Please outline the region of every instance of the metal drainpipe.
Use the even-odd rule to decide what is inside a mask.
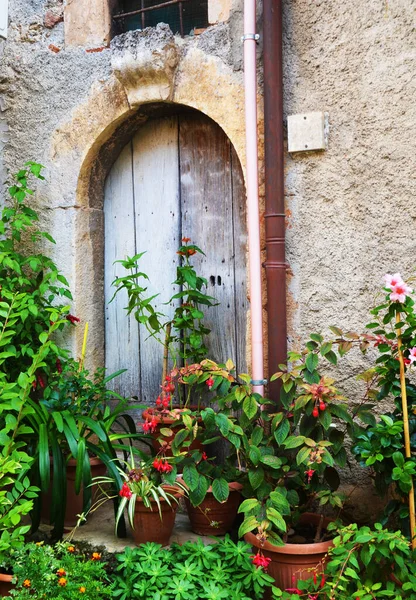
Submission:
[[[284,165],[283,118],[283,73],[282,50],[282,0],[263,0],[263,39],[264,85],[265,199],[266,259],[264,264],[266,272],[267,288],[268,336],[268,369],[270,375],[278,370],[278,364],[286,362],[287,352],[286,282],[285,239]],[[279,382],[269,384],[268,397],[278,404],[280,387]]]
[[[248,238],[249,248],[250,294],[251,333],[252,349],[252,377],[253,391],[263,395],[264,389],[263,384],[264,370],[263,357],[262,282],[258,185],[258,152],[257,109],[256,40],[256,0],[244,0],[244,74],[245,96],[246,142],[246,165]]]

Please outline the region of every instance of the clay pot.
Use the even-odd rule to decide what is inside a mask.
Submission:
[[[158,543],[164,546],[168,545],[173,530],[178,504],[172,498],[171,506],[162,498],[160,498],[162,520],[160,517],[159,510],[156,502],[152,501],[152,510],[146,507],[142,501],[137,497],[135,506],[133,535],[136,545],[139,545],[148,542],[153,542]],[[164,489],[178,499],[183,495],[181,491],[175,487],[164,486]]]
[[[143,411],[142,416],[144,420],[151,421],[154,417],[158,422],[153,433],[149,434],[152,438],[152,444],[155,451],[157,454],[161,449],[161,445],[158,440],[160,436],[169,445],[172,443],[176,434],[175,428],[179,427],[178,419],[173,417],[161,414],[160,412],[150,408]],[[203,450],[203,446],[200,440],[194,440],[189,447],[190,450]],[[170,437],[161,436],[160,430],[163,428],[167,428],[172,429],[173,433]],[[165,456],[172,456],[172,451],[168,447],[164,452]],[[190,409],[196,410],[195,406]],[[202,422],[202,418],[197,420]]]
[[[306,580],[313,576],[313,572],[316,571],[318,575],[323,572],[324,560],[329,550],[334,544],[331,540],[316,543],[302,544],[286,544],[280,547],[275,546],[266,541],[263,547],[253,533],[249,532],[244,536],[245,540],[249,543],[256,549],[260,549],[265,556],[271,559],[267,571],[275,580],[275,585],[282,590],[296,587],[297,580]],[[309,523],[315,526],[318,526],[321,516],[313,513],[304,513],[300,519],[300,523]],[[323,525],[324,529],[331,521],[331,519],[324,519]]]
[[[194,507],[187,497],[185,500],[188,514],[193,532],[200,535],[209,535],[220,536],[224,535],[231,530],[241,501],[241,496],[240,492],[242,485],[232,481],[229,485],[230,493],[228,499],[223,503],[218,502],[214,497],[212,493],[212,488],[210,487],[204,500],[199,506]]]
[[[77,524],[78,520],[77,515],[81,513],[83,508],[83,498],[82,487],[78,496],[75,492],[76,459],[69,459],[66,471],[67,477],[66,509],[65,514],[64,525],[65,529],[71,529]],[[51,469],[51,483],[49,493],[42,495],[42,519],[49,520],[51,512],[52,475],[52,466]],[[106,475],[106,467],[102,461],[96,457],[90,457],[91,473],[92,478]],[[97,486],[92,486],[92,503],[98,491]]]
[[[14,588],[14,585],[12,583],[12,575],[9,575],[4,573],[0,573],[0,597],[9,597],[9,593],[12,588]]]

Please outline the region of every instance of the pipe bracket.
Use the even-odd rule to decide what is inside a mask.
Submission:
[[[259,34],[247,33],[242,36],[241,41],[244,42],[247,40],[253,40],[257,42],[259,41],[260,37],[260,35]]]
[[[254,386],[262,386],[267,384],[268,383],[267,379],[262,379],[258,380],[250,380],[250,384]]]

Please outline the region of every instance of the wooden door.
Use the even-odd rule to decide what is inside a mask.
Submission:
[[[147,331],[132,318],[126,316],[126,295],[119,294],[110,304],[114,291],[111,285],[116,276],[124,275],[123,268],[114,261],[145,251],[140,263],[143,271],[149,275],[148,294],[160,294],[156,302],[164,314],[172,314],[174,307],[164,304],[171,296],[179,258],[176,252],[183,237],[188,237],[206,253],[194,261],[198,272],[208,280],[208,291],[220,304],[207,309],[205,323],[212,331],[208,339],[209,357],[219,362],[232,358],[240,371],[245,371],[247,297],[245,195],[241,166],[229,139],[213,121],[199,113],[187,113],[176,116],[147,121],[121,153],[106,180],[104,211],[105,215],[105,324],[106,368],[108,374],[122,368],[129,369],[118,379],[114,389],[126,397],[138,396],[140,403],[153,404],[159,392],[163,349],[157,341],[148,338]]]

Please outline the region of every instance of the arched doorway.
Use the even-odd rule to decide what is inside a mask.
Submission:
[[[232,357],[240,371],[245,369],[247,292],[246,287],[246,234],[245,193],[241,166],[229,139],[216,123],[201,113],[189,110],[176,115],[150,119],[143,125],[121,152],[106,180],[104,207],[105,229],[105,357],[107,374],[122,368],[129,370],[118,379],[118,392],[125,396],[138,396],[141,403],[153,404],[159,392],[163,349],[134,319],[126,316],[126,297],[120,294],[109,304],[114,292],[111,284],[116,276],[124,275],[123,268],[114,261],[146,251],[141,260],[142,270],[149,275],[148,294],[160,294],[156,302],[166,315],[170,309],[164,303],[170,298],[179,258],[176,252],[184,236],[192,239],[206,254],[197,261],[198,272],[208,280],[208,291],[220,304],[206,311],[206,324],[212,331],[208,340],[209,357],[220,362]]]

